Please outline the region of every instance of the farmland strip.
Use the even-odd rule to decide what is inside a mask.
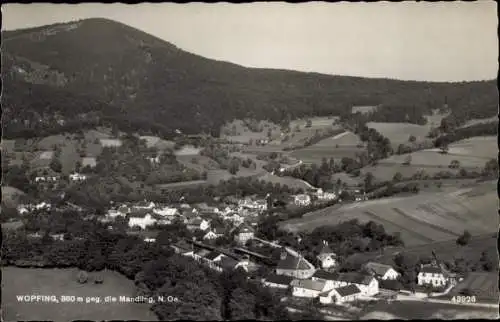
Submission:
[[[373,213],[369,211],[364,211],[365,214],[377,221],[384,223],[384,222],[399,228],[413,235],[419,239],[425,240],[427,242],[434,242],[434,240],[426,236],[414,231],[408,230],[408,228],[398,224],[381,218]]]
[[[401,210],[397,208],[392,208],[392,210],[393,210],[402,216],[412,221],[420,224],[424,224],[433,228],[434,229],[444,233],[453,235],[454,236],[458,236],[461,234],[458,234],[452,231],[433,224],[415,219],[415,218],[405,213]]]

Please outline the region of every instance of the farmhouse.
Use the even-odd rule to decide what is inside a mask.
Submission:
[[[121,140],[117,139],[100,139],[100,144],[104,147],[120,147],[122,144]]]
[[[293,277],[284,275],[271,274],[261,281],[262,282],[264,286],[272,288],[287,289],[290,287],[290,283],[295,279]]]
[[[294,201],[295,205],[300,206],[307,206],[311,204],[311,199],[309,195],[305,194],[299,194],[301,195],[297,195],[294,197]]]
[[[142,229],[146,229],[146,227],[153,225],[155,222],[156,224],[156,219],[152,218],[150,214],[147,214],[143,217],[130,217],[129,219],[128,226],[131,227],[138,226],[142,228]]]
[[[216,239],[220,237],[223,237],[225,232],[225,229],[221,227],[215,227],[205,234],[203,237],[204,240],[211,240]]]
[[[83,181],[87,179],[87,176],[83,174],[75,173],[69,175],[69,179],[72,181]]]
[[[240,244],[245,244],[246,242],[254,237],[254,229],[246,225],[241,225],[243,226],[238,227],[235,234],[235,241]]]
[[[400,274],[391,267],[391,266],[373,262],[368,263],[363,267],[375,277],[380,280],[396,280],[399,276]]]
[[[165,207],[163,208],[156,208],[152,211],[156,214],[163,217],[173,217],[179,214],[179,211],[175,208]]]
[[[425,285],[431,285],[435,287],[445,286],[449,280],[448,274],[440,267],[436,265],[421,265],[419,273],[417,277],[418,281],[418,285],[424,286]]]
[[[134,205],[133,207],[137,209],[153,209],[155,207],[155,203],[153,202],[141,201]]]
[[[362,293],[360,289],[354,284],[349,285],[333,289],[329,291],[320,294],[320,303],[325,304],[329,304],[333,303],[338,304],[342,304],[347,302],[351,302],[359,298]]]
[[[316,298],[321,293],[325,291],[326,284],[323,282],[310,280],[308,279],[303,280],[299,279],[294,279],[290,284],[292,291],[292,295],[298,297]]]
[[[206,220],[198,217],[190,220],[188,220],[186,228],[189,230],[193,231],[194,230],[200,230],[204,231],[208,229],[210,226],[209,222]]]
[[[334,268],[337,264],[336,258],[336,254],[331,250],[326,241],[323,242],[323,247],[317,257],[321,264],[321,268],[323,269],[327,269]]]
[[[335,200],[337,198],[337,194],[332,192],[324,192],[320,187],[316,192],[316,196],[318,199],[319,200],[327,201],[331,200]]]
[[[94,157],[83,157],[81,161],[81,167],[84,168],[88,166],[88,167],[92,168],[96,167],[97,163],[96,158]]]
[[[305,259],[302,256],[293,254],[288,251],[282,251],[281,258],[276,268],[276,274],[281,275],[285,275],[300,279],[305,279],[309,278],[313,275],[315,271],[315,267]]]
[[[322,270],[317,270],[312,277],[313,280],[325,282],[329,288],[336,288],[345,286],[353,284],[357,286],[361,291],[362,295],[371,296],[376,295],[379,291],[379,285],[377,280],[372,276],[359,273],[355,272],[343,273],[335,273],[329,272]]]

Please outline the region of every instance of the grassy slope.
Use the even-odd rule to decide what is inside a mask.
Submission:
[[[282,227],[289,230],[305,230],[310,231],[317,227],[327,224],[333,225],[348,220],[356,218],[362,221],[372,220],[383,224],[388,232],[400,232],[406,245],[415,245],[424,244],[435,241],[454,239],[465,229],[477,235],[496,231],[498,225],[497,206],[497,194],[493,182],[477,186],[473,189],[462,189],[444,193],[424,194],[403,198],[389,198],[345,205],[339,208],[327,208],[308,214],[302,218],[289,221],[282,223]],[[478,191],[478,194],[474,196],[469,190]]]
[[[149,310],[147,304],[121,303],[92,304],[80,303],[21,303],[16,300],[15,295],[29,295],[34,294],[62,296],[60,295],[88,296],[101,297],[101,301],[107,296],[134,296],[135,287],[133,283],[117,273],[109,271],[98,273],[103,276],[104,284],[96,285],[91,282],[86,284],[79,284],[76,279],[78,270],[74,269],[30,269],[10,267],[2,267],[2,304],[3,318],[8,321],[21,320],[51,320],[60,321],[83,320],[157,320],[156,316]]]

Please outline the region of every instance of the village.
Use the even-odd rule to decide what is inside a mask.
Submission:
[[[126,226],[127,233],[141,236],[146,243],[157,243],[157,228],[178,224],[183,225],[190,233],[190,238],[180,238],[168,245],[176,253],[194,260],[217,272],[224,272],[242,269],[250,279],[256,280],[276,294],[292,308],[303,307],[312,303],[318,305],[318,309],[332,307],[349,307],[354,304],[377,301],[428,301],[435,297],[441,298],[464,278],[449,271],[437,258],[427,265],[421,264],[417,278],[417,287],[413,290],[404,290],[397,281],[401,275],[394,267],[374,261],[365,263],[360,271],[339,272],[339,259],[325,240],[314,265],[297,251],[277,240],[269,241],[256,236],[260,216],[265,215],[271,199],[269,195],[264,198],[252,197],[238,198],[234,197],[216,198],[212,206],[206,203],[192,204],[184,203],[182,199],[176,204],[163,204],[147,201],[132,203],[118,203],[110,205],[108,211],[97,219],[111,230],[117,229],[120,223]],[[299,207],[309,206],[313,201],[340,201],[337,193],[317,190],[303,194],[291,196],[290,202]],[[23,204],[18,206],[19,213],[23,216],[56,209],[47,202],[36,204]],[[64,240],[65,235],[50,233],[52,240]],[[27,236],[31,238],[43,238],[39,232]],[[65,206],[78,210],[78,206],[69,204]],[[450,298],[444,301],[451,304]]]

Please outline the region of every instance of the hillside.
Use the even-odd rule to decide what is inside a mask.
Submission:
[[[3,91],[4,137],[37,136],[40,131],[53,133],[83,126],[89,127],[111,123],[121,128],[172,136],[176,128],[186,133],[208,132],[218,135],[221,126],[232,119],[249,117],[268,119],[278,123],[287,117],[318,116],[350,114],[352,105],[375,105],[383,107],[412,109],[421,113],[447,105],[461,120],[466,113],[468,118],[491,117],[497,113],[497,93],[494,81],[462,83],[433,83],[337,76],[280,70],[246,68],[230,63],[211,60],[186,52],[167,42],[120,23],[105,19],[95,18],[75,22],[20,30],[3,32],[2,71],[5,86]],[[391,114],[392,120],[382,119],[378,121],[402,121],[405,116]]]
[[[498,197],[496,189],[496,182],[488,182],[468,188],[457,189],[454,191],[438,193],[425,193],[410,197],[398,197],[368,201],[323,209],[304,215],[303,218],[290,220],[282,223],[282,228],[291,231],[311,231],[315,228],[326,225],[335,225],[348,220],[355,219],[365,222],[372,220],[383,225],[388,232],[400,232],[405,245],[409,246],[426,244],[432,242],[456,239],[464,230],[468,230],[473,235],[478,235],[496,232],[498,228]]]

